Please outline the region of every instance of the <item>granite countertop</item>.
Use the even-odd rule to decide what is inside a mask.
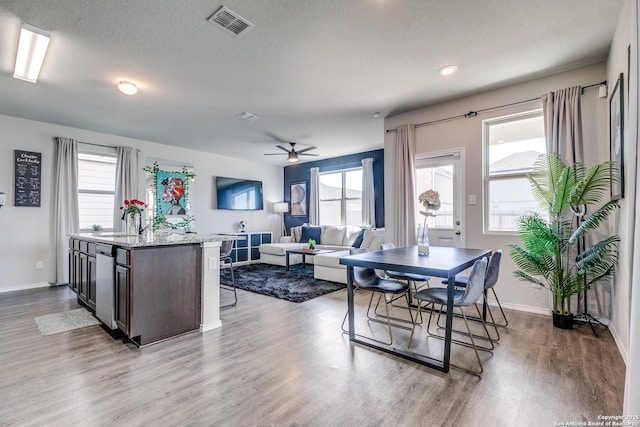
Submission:
[[[103,232],[98,234],[88,233],[69,234],[70,237],[93,242],[103,243],[132,248],[160,246],[165,245],[196,244],[207,242],[221,242],[225,240],[240,240],[234,236],[218,234],[200,235],[194,233],[160,232],[146,232],[139,236],[133,235],[126,235],[126,233]]]

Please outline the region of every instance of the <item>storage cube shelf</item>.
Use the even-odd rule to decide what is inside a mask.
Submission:
[[[260,260],[259,246],[264,243],[272,243],[272,232],[249,232],[247,233],[221,233],[219,234],[241,237],[245,237],[245,239],[235,241],[232,251],[230,256],[234,264],[252,263]]]

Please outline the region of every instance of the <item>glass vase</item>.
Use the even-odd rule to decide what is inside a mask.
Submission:
[[[139,234],[140,224],[140,215],[136,214],[137,215],[127,215],[126,218],[126,231],[127,235],[137,235]]]
[[[429,244],[428,231],[428,227],[425,222],[425,224],[419,224],[417,234],[418,256],[429,256]]]

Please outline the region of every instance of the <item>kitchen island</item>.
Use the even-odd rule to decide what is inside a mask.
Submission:
[[[197,330],[202,332],[221,326],[219,315],[219,250],[222,241],[231,237],[220,235],[199,236],[195,234],[168,233],[164,232],[133,236],[122,233],[76,234],[69,236],[69,265],[70,288],[76,292],[80,301],[96,312],[96,316],[110,329],[119,329],[138,346],[143,346]]]

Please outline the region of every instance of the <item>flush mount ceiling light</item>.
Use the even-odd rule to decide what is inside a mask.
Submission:
[[[132,95],[136,94],[138,90],[136,84],[132,82],[126,81],[120,81],[118,84],[118,88],[120,92],[126,95]]]
[[[50,33],[41,29],[25,23],[21,28],[17,53],[13,77],[19,79],[34,83],[36,82],[41,69],[50,39]]]
[[[445,65],[447,66],[440,67],[437,71],[439,75],[444,76],[449,76],[453,74],[457,71],[458,67],[454,65]]]

